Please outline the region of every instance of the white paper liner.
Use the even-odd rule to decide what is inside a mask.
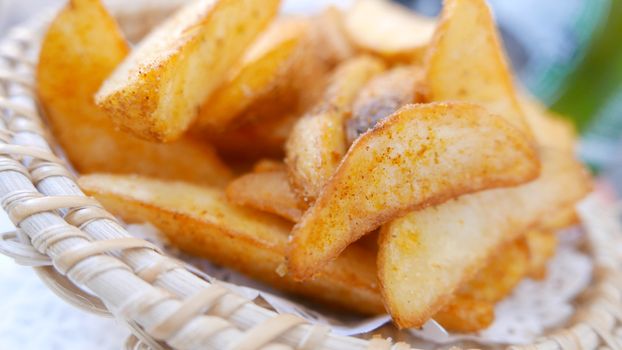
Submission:
[[[584,290],[591,280],[592,264],[590,258],[578,250],[577,245],[581,235],[579,229],[559,233],[560,242],[556,254],[549,263],[547,277],[541,281],[526,279],[517,286],[511,296],[497,304],[495,311],[495,320],[489,328],[481,332],[469,334],[450,334],[437,323],[431,320],[421,329],[411,329],[410,332],[417,337],[433,343],[443,344],[466,340],[474,341],[483,345],[518,344],[532,343],[546,329],[563,324],[574,311],[572,303],[577,294]],[[253,300],[261,298],[279,313],[289,313],[297,315],[313,323],[320,323],[329,325],[334,333],[342,335],[358,335],[368,333],[390,322],[388,314],[370,318],[340,319],[284,298],[278,291],[233,271],[215,265],[206,260],[187,256],[168,245],[156,228],[149,224],[127,225],[128,231],[159,246],[171,254],[189,263],[189,267],[195,273],[212,282],[222,284],[239,294]]]

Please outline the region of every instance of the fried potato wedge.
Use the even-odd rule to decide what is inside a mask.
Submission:
[[[549,215],[540,222],[538,228],[545,231],[549,231],[553,232],[574,226],[580,224],[580,219],[577,213],[575,203],[571,203],[564,206]]]
[[[242,113],[259,98],[273,91],[277,83],[288,78],[295,53],[301,42],[308,33],[310,24],[307,19],[295,17],[282,17],[273,22],[246,52],[238,66],[232,70],[224,84],[206,101],[202,104],[196,123],[196,127],[203,128],[212,128],[216,130],[223,130],[236,121],[240,125],[240,117],[246,115]]]
[[[488,109],[491,113],[499,115],[530,136],[530,131],[518,101],[510,70],[501,45],[491,12],[484,0],[447,0],[444,4],[441,18],[429,48],[426,60],[427,81],[431,101],[457,100],[477,103]]]
[[[328,179],[333,173],[346,151],[346,144],[344,123],[351,110],[351,105],[361,87],[371,78],[382,71],[384,67],[381,61],[367,56],[360,56],[344,62],[336,70],[323,97],[316,107],[297,121],[285,145],[286,157],[285,161],[288,166],[290,178],[295,189],[303,200],[310,201],[315,198]]]
[[[290,224],[274,216],[229,204],[222,190],[192,185],[180,182],[166,182],[143,177],[104,175],[83,176],[78,183],[85,192],[97,198],[107,210],[129,222],[150,222],[163,232],[173,245],[191,254],[204,257],[214,262],[234,269],[283,290],[366,314],[375,314],[384,312],[376,281],[374,255],[364,248],[352,247],[337,260],[328,266],[312,281],[297,283],[287,276],[281,277],[277,272],[284,262]]]
[[[202,184],[223,185],[232,177],[229,169],[219,160],[212,146],[184,139],[165,145],[146,142],[116,130],[106,113],[95,105],[93,95],[110,72],[121,62],[128,52],[128,46],[113,19],[98,0],[72,0],[53,20],[43,40],[37,67],[37,91],[39,99],[57,140],[78,172],[83,173],[100,172],[123,173],[134,173],[170,179],[178,179]]]
[[[448,331],[465,333],[478,331],[486,328],[491,325],[495,317],[494,308],[495,304],[489,301],[479,300],[463,295],[455,295],[442,310],[435,314],[433,318]]]
[[[396,324],[401,327],[418,327],[446,305],[455,291],[485,265],[486,261],[501,244],[517,237],[528,229],[537,225],[542,218],[559,208],[576,202],[586,195],[590,188],[589,177],[584,168],[567,153],[550,149],[541,149],[542,171],[538,179],[518,187],[492,190],[466,195],[439,205],[413,212],[384,226],[381,231],[378,260],[379,278],[385,302]]]
[[[244,161],[255,160],[262,157],[281,158],[284,156],[284,145],[294,126],[299,119],[299,115],[292,114],[282,116],[278,115],[274,117],[265,119],[253,120],[243,124],[239,127],[221,132],[209,132],[206,130],[198,134],[193,134],[193,136],[200,140],[204,140],[214,145],[220,154],[227,159],[238,161]]]
[[[529,250],[529,269],[528,273],[531,278],[538,279],[543,279],[546,275],[548,261],[554,256],[558,241],[555,232],[538,229],[534,229],[529,231],[528,231],[525,237]]]
[[[432,317],[439,323],[446,329],[454,332],[473,332],[488,328],[494,319],[494,304],[507,296],[529,271],[531,267],[530,250],[526,236],[522,236],[500,248],[477,274],[464,285],[458,289],[449,303]]]
[[[538,144],[544,146],[574,152],[576,146],[577,138],[576,130],[572,122],[547,110],[548,109],[533,97],[524,93],[518,96],[527,122]]]
[[[425,88],[423,82],[424,79],[423,72],[419,67],[413,66],[397,66],[371,79],[359,92],[353,104],[351,117],[347,120],[346,127],[346,132],[349,145],[363,133],[372,128],[382,119],[392,114],[401,107],[406,104],[424,102],[424,92]]]
[[[421,59],[429,42],[433,35],[436,24],[435,20],[418,15],[404,7],[389,1],[377,0],[359,0],[345,13],[344,26],[349,37],[358,48],[383,57],[392,61],[411,61]]]
[[[303,214],[305,207],[291,189],[286,171],[266,171],[246,174],[234,180],[227,186],[226,191],[227,198],[231,203],[256,209],[277,215],[293,222],[297,222]]]
[[[199,106],[224,80],[232,62],[238,61],[245,50],[275,15],[279,6],[279,0],[256,1],[252,0],[197,0],[184,6],[141,41],[138,45],[107,79],[96,94],[96,103],[107,111],[117,126],[147,140],[165,142],[179,138],[195,118]]]
[[[351,243],[385,223],[413,210],[440,203],[460,195],[490,188],[516,185],[530,180],[537,176],[539,168],[538,154],[521,132],[502,119],[473,104],[461,102],[411,105],[405,106],[357,139],[341,162],[337,171],[324,188],[316,201],[293,230],[293,239],[288,256],[289,272],[297,279],[308,279],[325,264],[333,259]]]

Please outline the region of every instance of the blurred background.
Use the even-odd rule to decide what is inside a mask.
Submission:
[[[509,56],[520,83],[551,108],[574,122],[581,135],[581,140],[578,155],[622,196],[622,0],[489,0],[495,14]],[[17,266],[0,254],[0,315],[0,349],[18,348],[25,349],[119,349],[126,331],[112,320],[106,320],[83,313],[62,302],[45,287],[28,268]],[[0,0],[0,37],[12,26],[42,11],[50,11],[64,2],[60,0]],[[353,0],[285,0],[285,8],[299,12],[308,12],[333,3],[346,9]],[[398,0],[404,5],[424,15],[435,16],[441,9],[441,0]],[[0,210],[0,232],[9,230],[11,225]]]

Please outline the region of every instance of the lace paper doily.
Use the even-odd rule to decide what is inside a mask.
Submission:
[[[541,281],[526,279],[517,286],[512,295],[496,305],[495,321],[489,328],[476,334],[450,334],[434,321],[430,321],[421,329],[409,330],[414,336],[431,342],[442,344],[465,340],[469,340],[484,344],[525,344],[533,342],[546,329],[563,324],[574,311],[572,302],[577,295],[586,288],[591,279],[592,263],[589,257],[580,251],[577,246],[582,236],[578,229],[559,232],[560,243],[555,256],[549,263],[547,277]],[[205,260],[187,256],[168,246],[156,228],[149,224],[127,225],[128,231],[157,245],[192,265],[194,272],[213,282],[222,284],[244,296],[251,299],[261,298],[278,312],[296,314],[313,323],[323,323],[331,326],[333,332],[343,335],[356,335],[368,333],[390,322],[390,317],[386,315],[370,318],[346,320],[320,312],[309,307],[286,299],[277,291],[261,283],[224,268],[216,266]]]

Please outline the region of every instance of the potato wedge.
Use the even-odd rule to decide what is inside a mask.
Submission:
[[[338,67],[331,80],[323,98],[318,105],[296,123],[286,143],[286,161],[293,186],[303,200],[312,201],[335,170],[346,150],[346,145],[344,123],[351,110],[351,105],[359,90],[369,79],[383,70],[383,65],[379,60],[366,56],[354,58],[343,63]]]
[[[37,67],[37,91],[39,99],[56,138],[74,167],[79,173],[101,172],[124,173],[135,173],[163,178],[184,180],[203,184],[222,185],[231,179],[231,172],[219,159],[211,146],[184,139],[165,145],[146,142],[116,130],[106,113],[95,105],[93,95],[108,74],[121,62],[128,52],[128,46],[113,19],[98,0],[72,0],[53,20],[44,38]]]
[[[294,278],[302,280],[310,277],[351,243],[383,224],[413,210],[440,203],[460,195],[490,188],[516,185],[530,180],[537,176],[539,166],[537,153],[522,133],[504,120],[475,105],[462,102],[410,105],[405,106],[357,139],[341,162],[337,171],[324,188],[316,201],[293,230],[293,238],[288,257],[289,271]]]
[[[580,224],[580,219],[577,213],[575,203],[571,203],[559,208],[553,213],[552,213],[545,218],[540,223],[538,227],[541,230],[553,232],[568,228]]]
[[[426,48],[434,32],[436,21],[417,14],[400,5],[388,1],[378,0],[359,0],[345,13],[344,26],[349,37],[360,49],[383,57],[391,61],[407,61],[420,60],[424,54]]]
[[[528,272],[530,268],[531,260],[530,262],[531,247],[528,243],[527,233],[512,241],[504,244],[496,251],[483,268],[478,271],[475,276],[463,285],[456,291],[456,295],[463,295],[473,299],[495,303],[506,297]]]
[[[475,276],[457,290],[449,303],[432,317],[448,330],[455,332],[473,332],[487,328],[494,319],[494,304],[506,297],[531,269],[530,248],[524,235],[501,247]]]
[[[236,62],[256,36],[264,29],[275,15],[279,6],[279,0],[256,1],[252,0],[199,0],[191,2],[183,7],[146,37],[140,43],[104,83],[96,95],[96,103],[107,111],[117,126],[144,139],[161,142],[174,140],[180,137],[197,115],[197,108],[224,80],[232,62]]]
[[[533,97],[524,92],[519,98],[527,122],[531,129],[536,140],[539,145],[565,150],[571,153],[575,151],[577,140],[577,134],[574,126],[571,121],[546,110],[548,109]]]
[[[434,315],[433,319],[448,331],[465,333],[474,332],[484,329],[491,325],[495,316],[494,309],[495,303],[483,300],[479,300],[463,295],[456,295],[445,305],[443,309]]]
[[[211,128],[215,130],[224,130],[234,123],[240,124],[245,110],[261,97],[274,91],[276,85],[282,80],[288,79],[291,72],[291,68],[296,51],[310,29],[310,24],[307,19],[295,17],[284,17],[276,20],[254,43],[246,52],[238,66],[232,70],[224,84],[206,101],[202,104],[195,125],[199,128]],[[287,109],[289,104],[279,104],[278,107]]]
[[[374,255],[367,250],[356,247],[348,250],[342,257],[326,267],[313,281],[299,283],[286,276],[280,276],[277,272],[284,262],[288,234],[292,225],[276,217],[252,210],[231,205],[226,201],[224,192],[218,189],[196,186],[180,182],[168,182],[134,176],[119,176],[98,174],[79,178],[79,184],[86,193],[97,198],[107,210],[129,222],[150,222],[162,231],[173,245],[191,254],[204,257],[214,262],[234,269],[283,290],[366,314],[375,314],[384,312],[376,281]]]
[[[526,134],[531,135],[530,131],[518,101],[510,70],[490,11],[485,0],[447,0],[444,4],[441,18],[429,48],[426,60],[427,80],[429,86],[430,100],[435,101],[457,100],[477,103],[488,109],[492,113],[504,118]]]
[[[548,262],[555,254],[558,241],[555,232],[538,229],[528,231],[525,237],[529,250],[529,269],[528,273],[531,278],[538,279],[543,279],[546,275]]]
[[[299,115],[292,114],[282,116],[278,115],[275,117],[250,121],[234,129],[221,132],[211,132],[204,130],[199,134],[193,134],[193,136],[200,140],[205,140],[214,145],[220,154],[227,159],[231,160],[242,161],[256,160],[263,157],[280,158],[284,157],[284,145],[294,126],[299,119]]]
[[[401,327],[418,327],[445,306],[462,283],[469,280],[486,262],[491,255],[501,244],[515,238],[538,223],[544,217],[558,208],[579,201],[590,189],[590,182],[586,170],[567,153],[550,149],[541,149],[542,171],[538,179],[518,187],[492,190],[466,195],[439,205],[413,212],[384,226],[381,231],[378,260],[379,278],[387,307],[397,325]]]
[[[291,189],[286,171],[266,171],[246,174],[234,180],[227,186],[226,191],[227,198],[231,203],[252,208],[277,215],[286,219],[292,222],[297,222],[302,215],[305,207]]]
[[[425,88],[423,82],[424,78],[422,70],[416,66],[397,66],[371,79],[359,92],[353,104],[351,117],[347,120],[346,131],[348,144],[350,144],[363,133],[372,128],[382,119],[392,114],[405,104],[425,102],[424,97],[424,92]]]

